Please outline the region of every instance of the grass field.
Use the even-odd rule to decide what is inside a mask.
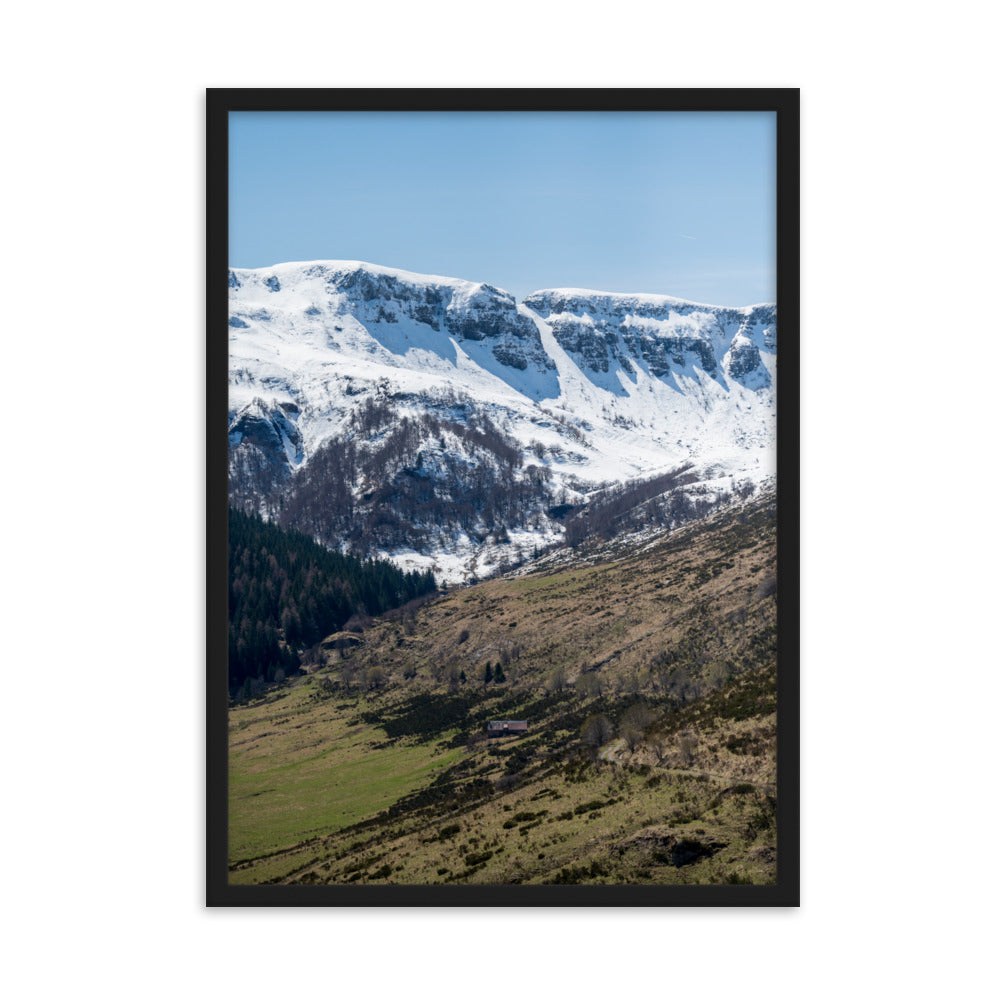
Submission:
[[[316,702],[312,684],[299,681],[279,701],[251,706],[232,713],[229,777],[230,857],[233,864],[259,857],[317,835],[329,833],[372,816],[430,780],[459,757],[460,750],[443,750],[437,743],[411,744],[401,740],[384,746],[385,734],[373,726],[352,723],[350,705]]]
[[[773,882],[776,856],[776,692],[773,505],[760,501],[641,549],[520,578],[490,581],[452,592],[409,615],[391,615],[367,628],[349,650],[329,649],[314,675],[294,679],[256,702],[230,709],[230,869],[232,882],[328,882],[491,883],[572,882]],[[481,736],[490,718],[527,718],[529,735],[493,743]],[[485,682],[485,665],[504,664],[504,683]],[[599,717],[607,730],[598,747],[586,734]]]

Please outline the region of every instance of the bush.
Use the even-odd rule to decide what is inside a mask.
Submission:
[[[590,878],[605,876],[609,873],[607,867],[600,862],[595,860],[588,866],[570,866],[559,871],[554,878],[550,880],[548,884],[574,884],[586,881]]]
[[[479,853],[470,853],[465,856],[465,866],[470,867],[484,863],[493,857],[494,851],[486,851]]]
[[[548,814],[548,810],[544,809],[537,812],[526,811],[518,812],[510,819],[503,824],[503,828],[510,829],[522,823],[528,823],[534,820],[540,821],[541,818]]]

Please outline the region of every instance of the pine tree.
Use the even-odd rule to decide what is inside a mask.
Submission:
[[[363,561],[326,549],[298,531],[286,529],[230,507],[229,528],[229,680],[231,692],[251,693],[244,681],[260,677],[272,679],[280,668],[288,675],[299,669],[298,649],[308,647],[341,628],[353,614],[378,614],[436,590],[433,573],[404,573],[392,564],[376,560]]]

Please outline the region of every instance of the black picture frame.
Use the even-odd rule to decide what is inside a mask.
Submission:
[[[207,189],[206,320],[207,436],[206,782],[207,802],[206,903],[210,906],[655,906],[799,906],[800,843],[799,742],[799,169],[799,90],[761,89],[208,89],[206,108]],[[774,111],[777,117],[777,298],[781,332],[781,362],[777,414],[778,577],[781,582],[778,607],[777,881],[770,885],[689,885],[683,886],[603,885],[315,885],[232,885],[228,883],[227,838],[227,559],[228,211],[228,114],[237,111]]]

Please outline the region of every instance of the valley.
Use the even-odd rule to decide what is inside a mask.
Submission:
[[[774,493],[765,491],[731,501],[685,526],[613,532],[552,551],[502,576],[449,590],[373,617],[359,616],[315,646],[304,674],[271,685],[230,707],[229,762],[230,882],[295,884],[772,883],[776,876],[776,558]],[[524,720],[525,733],[489,740],[485,730],[490,720]]]

